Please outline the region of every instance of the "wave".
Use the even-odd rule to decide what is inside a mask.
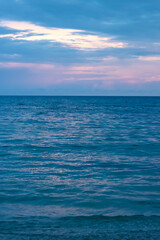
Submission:
[[[121,239],[130,240],[147,240],[145,239],[154,240],[159,240],[160,232],[159,223],[160,225],[160,217],[154,216],[142,216],[138,215],[132,216],[116,216],[112,217],[95,215],[96,216],[83,216],[56,218],[42,217],[34,217],[22,218],[22,217],[11,219],[13,220],[0,221],[0,233],[1,239],[41,239],[47,239],[68,240],[66,239],[95,240],[117,240]]]

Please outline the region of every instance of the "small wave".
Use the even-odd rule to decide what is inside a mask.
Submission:
[[[26,104],[22,103],[18,103],[18,106],[24,106]]]
[[[20,218],[16,218],[11,220],[1,221],[0,222],[1,239],[26,239],[48,239],[69,240],[67,239],[76,240],[76,239],[83,240],[102,240],[106,239],[111,240],[118,240],[122,239],[127,240],[147,240],[145,239],[154,240],[159,240],[160,232],[159,223],[159,218],[152,216],[148,217],[142,216],[129,216],[131,217],[123,216],[112,217],[98,216],[78,216],[76,217],[69,217],[57,219],[49,218],[38,217]]]

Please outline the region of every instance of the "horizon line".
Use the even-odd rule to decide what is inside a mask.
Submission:
[[[11,95],[13,94],[9,95],[11,94],[5,94],[3,95],[4,94],[0,95],[0,97],[160,97],[160,95],[33,95],[35,94],[31,95],[26,94],[24,95],[18,95],[20,94],[16,95],[17,94],[13,95],[15,94]]]

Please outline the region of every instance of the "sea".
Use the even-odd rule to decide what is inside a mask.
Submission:
[[[160,97],[99,97],[43,96],[0,96],[0,240],[7,240],[39,240],[43,239],[72,240],[156,240],[160,240]]]

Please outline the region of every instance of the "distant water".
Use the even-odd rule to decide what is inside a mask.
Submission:
[[[155,97],[0,97],[0,239],[12,240],[23,239],[86,239],[133,240],[160,239],[160,97]]]

